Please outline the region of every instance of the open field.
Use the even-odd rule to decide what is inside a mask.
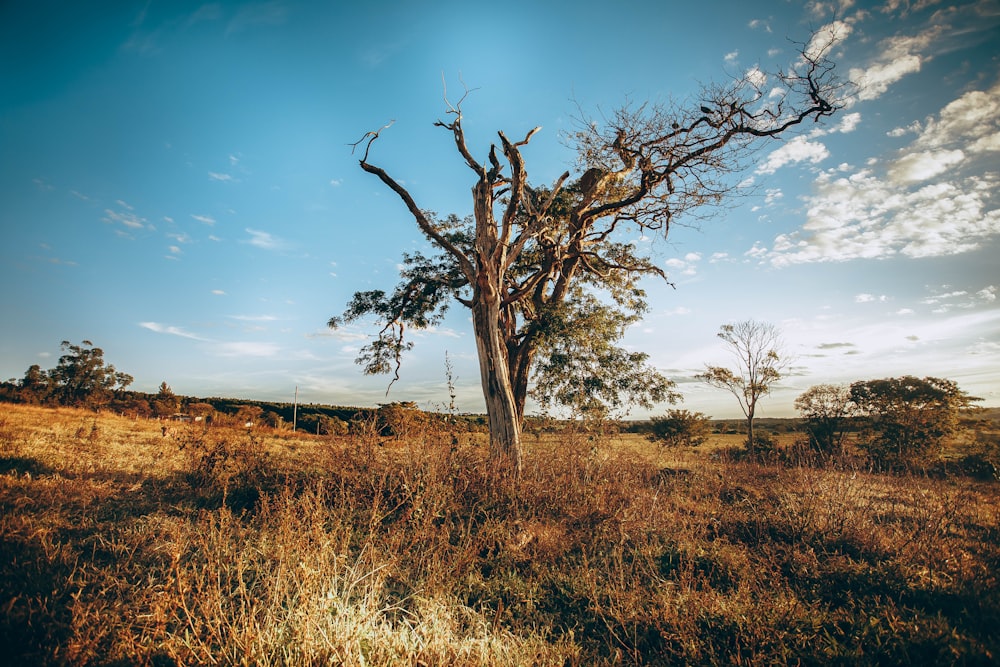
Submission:
[[[989,665],[1000,659],[1000,484],[975,480],[873,475],[862,470],[769,467],[688,450],[660,452],[637,436],[593,437],[581,433],[529,438],[524,477],[516,484],[490,478],[483,447],[467,435],[425,430],[401,442],[364,434],[338,439],[180,424],[165,438],[158,423],[71,410],[0,405],[0,656],[22,665],[319,665],[914,664]]]

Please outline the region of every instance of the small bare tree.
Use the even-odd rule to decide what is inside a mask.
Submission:
[[[788,363],[783,351],[783,345],[779,329],[772,324],[750,320],[737,323],[723,325],[717,335],[724,341],[736,359],[736,370],[725,367],[706,365],[706,371],[696,377],[712,386],[730,391],[737,399],[746,419],[747,427],[747,450],[754,451],[756,444],[754,429],[754,420],[758,402],[780,378]]]
[[[624,106],[602,122],[584,122],[572,139],[577,146],[580,176],[572,180],[568,171],[547,186],[530,185],[522,152],[540,127],[513,141],[503,132],[480,160],[470,148],[463,126],[462,100],[447,104],[447,119],[435,123],[450,135],[457,153],[474,175],[471,217],[440,219],[420,207],[403,183],[369,160],[373,144],[389,126],[366,134],[355,146],[363,153],[359,165],[394,191],[438,254],[428,257],[418,252],[404,257],[402,280],[391,295],[379,290],[356,293],[343,316],[329,319],[331,326],[373,315],[382,327],[377,337],[362,350],[358,360],[368,373],[398,373],[401,354],[411,346],[403,332],[437,323],[453,301],[471,310],[489,426],[491,458],[499,472],[518,474],[521,467],[521,431],[530,380],[571,403],[593,409],[595,401],[614,406],[625,397],[641,404],[668,399],[671,383],[644,363],[647,356],[614,345],[647,308],[639,280],[650,275],[667,278],[656,262],[621,235],[624,230],[667,233],[674,219],[720,200],[737,185],[731,175],[741,169],[748,152],[758,141],[782,136],[800,124],[832,115],[838,108],[833,67],[822,51],[806,45],[791,70],[767,77],[761,72],[702,90],[699,97],[685,104]],[[588,353],[566,355],[565,349]]]

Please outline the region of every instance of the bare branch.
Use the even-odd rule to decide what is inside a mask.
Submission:
[[[438,231],[433,224],[417,206],[409,192],[398,183],[381,168],[362,161],[361,166],[364,170],[377,176],[401,198],[422,231],[442,248],[455,258],[467,280],[471,283],[475,282],[476,271],[472,263],[461,250]]]
[[[371,131],[367,132],[356,142],[347,145],[352,146],[352,155],[357,148],[367,137],[368,141],[365,146],[365,152],[361,162],[363,163],[367,161],[368,155],[371,145],[379,136],[382,131],[389,128],[395,123],[395,118],[387,124],[383,126],[376,131]]]

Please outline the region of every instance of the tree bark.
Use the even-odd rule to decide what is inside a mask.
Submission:
[[[490,454],[491,464],[497,473],[517,476],[521,473],[523,456],[521,436],[522,417],[514,391],[509,369],[506,342],[500,327],[499,314],[499,296],[491,286],[481,287],[477,284],[477,294],[473,302],[473,326],[481,374],[481,381],[487,412],[490,437]]]

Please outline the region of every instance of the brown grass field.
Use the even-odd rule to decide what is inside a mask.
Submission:
[[[626,664],[783,665],[992,665],[1000,661],[1000,484],[963,478],[877,475],[845,465],[817,468],[734,461],[702,450],[662,450],[636,436],[594,438],[578,433],[527,439],[526,471],[517,483],[490,478],[484,445],[465,436],[427,429],[404,442],[363,435],[337,439],[276,432],[183,425],[165,438],[158,423],[73,410],[0,405],[0,662],[18,665],[613,665]]]

